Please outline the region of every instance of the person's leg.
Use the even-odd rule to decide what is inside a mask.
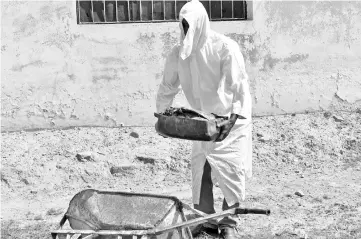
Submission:
[[[237,226],[237,223],[236,216],[228,216],[224,218],[219,222],[219,226],[221,230],[223,228],[226,227],[233,227],[233,228]],[[237,203],[231,206],[228,205],[225,199],[223,201],[222,209],[223,211],[237,207],[239,207],[239,203]]]
[[[228,216],[224,218],[219,222],[220,236],[221,239],[233,239],[238,238],[235,231],[237,224],[236,217],[238,216]],[[231,209],[237,207],[239,207],[239,203],[237,203],[231,206],[228,205],[225,199],[223,201],[222,210],[226,210]]]
[[[211,214],[215,213],[214,204],[213,188],[213,184],[211,176],[211,167],[208,162],[209,161],[205,161],[201,182],[200,196],[198,204],[194,204],[195,209],[207,214]],[[218,234],[218,229],[217,220],[213,220],[215,221],[210,221],[206,223],[201,224],[191,229],[192,231],[193,236],[197,236],[199,233],[203,232],[209,234]]]
[[[211,167],[207,160],[204,165],[202,179],[201,184],[201,188],[199,204],[194,204],[194,208],[207,214],[211,214],[215,213],[214,205],[213,188],[213,184],[211,176]]]

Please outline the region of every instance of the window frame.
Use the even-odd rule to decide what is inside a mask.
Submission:
[[[78,25],[83,25],[106,24],[131,24],[154,23],[164,23],[179,22],[179,19],[177,19],[176,6],[176,0],[175,1],[175,19],[162,20],[138,20],[118,21],[118,13],[117,9],[119,0],[86,0],[91,2],[91,7],[92,19],[93,21],[91,22],[80,21],[81,16],[80,11],[80,2],[85,0],[76,0],[76,17]],[[211,16],[208,16],[211,22],[217,22],[224,21],[224,22],[241,21],[252,20],[252,13],[249,18],[249,9],[253,10],[252,9],[252,1],[246,0],[242,0],[244,7],[244,18],[218,18],[212,19]],[[104,12],[103,16],[105,20],[104,21],[94,22],[94,17],[93,4],[96,1],[102,1],[104,5]],[[105,12],[105,2],[115,2],[116,10],[116,21],[106,21]],[[132,1],[128,0],[128,19],[130,15],[130,8],[129,3]],[[142,15],[142,8],[140,5],[139,10],[140,19]],[[154,0],[151,0],[152,4],[152,18],[153,16],[153,4]],[[165,13],[165,4],[162,5]],[[232,0],[232,5],[234,1],[242,1],[240,0]],[[164,3],[168,0],[162,0]],[[139,0],[140,4],[143,1]],[[210,3],[213,0],[209,0]],[[211,6],[209,3],[209,9]],[[221,15],[222,13],[222,7],[221,9]],[[234,15],[233,12],[232,10],[232,15]],[[208,10],[211,12],[211,9]]]

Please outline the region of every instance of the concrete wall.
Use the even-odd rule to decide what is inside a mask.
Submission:
[[[164,58],[170,49],[178,40],[178,23],[90,25],[76,25],[75,1],[2,1],[2,24],[1,49],[2,69],[1,82],[2,130],[10,130],[88,125],[116,126],[122,123],[126,125],[150,125],[154,124],[155,94],[162,75]],[[361,103],[361,2],[287,1],[255,1],[253,5],[253,20],[230,22],[212,22],[212,28],[229,36],[239,43],[245,56],[254,98],[254,115],[301,112],[323,109],[355,109]],[[180,94],[177,100],[177,106],[185,101]]]

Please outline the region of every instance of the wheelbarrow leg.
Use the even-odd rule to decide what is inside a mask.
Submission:
[[[73,239],[77,239],[82,235],[80,234],[75,234],[70,238]]]
[[[59,237],[57,233],[51,233],[52,239],[59,239]]]
[[[185,229],[188,235],[189,236],[185,238],[188,238],[193,239],[191,231],[189,227],[186,227]],[[187,221],[186,217],[183,211],[183,209],[180,214],[181,214],[181,217],[183,221]],[[179,233],[181,239],[183,239],[184,238],[182,229],[178,229],[178,233]]]
[[[81,239],[93,239],[95,235],[93,234],[89,234],[91,235],[86,236],[83,238]]]
[[[179,228],[177,229],[180,239],[185,239],[183,235],[183,233],[182,228]]]

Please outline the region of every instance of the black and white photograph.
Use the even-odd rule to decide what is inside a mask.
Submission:
[[[361,239],[361,0],[107,0],[1,0],[1,128],[0,199],[1,239],[317,239]]]

